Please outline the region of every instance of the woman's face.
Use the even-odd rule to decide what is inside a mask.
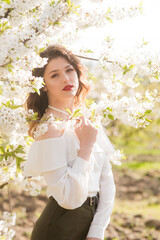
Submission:
[[[65,58],[61,57],[57,57],[57,58],[51,60],[47,66],[44,73],[44,80],[46,85],[43,90],[47,90],[47,94],[48,98],[52,98],[52,100],[58,102],[62,102],[66,99],[69,98],[73,98],[76,94],[79,87],[79,82],[77,73],[75,69]],[[66,85],[71,85],[72,87],[64,89]]]

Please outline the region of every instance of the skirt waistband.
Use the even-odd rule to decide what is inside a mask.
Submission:
[[[85,204],[86,206],[86,204],[91,206],[95,206],[98,205],[99,197],[99,193],[98,191],[97,195],[92,197],[88,197],[84,203],[82,204]]]
[[[82,206],[85,205],[96,206],[97,207],[99,200],[99,193],[98,191],[96,196],[89,197],[88,196],[86,200],[82,205]],[[50,196],[49,199],[52,200],[57,201],[52,197],[54,196]]]

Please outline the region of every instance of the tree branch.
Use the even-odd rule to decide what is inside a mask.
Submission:
[[[100,60],[98,59],[87,57],[81,56],[79,55],[75,55],[78,57],[91,60],[98,61]],[[106,61],[111,63],[113,62],[111,61]]]
[[[7,185],[8,185],[8,182],[6,182],[0,185],[0,189],[1,189]]]

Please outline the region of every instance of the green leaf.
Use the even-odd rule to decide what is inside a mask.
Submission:
[[[152,110],[146,110],[144,114],[145,115],[146,115],[152,112]]]
[[[79,109],[75,110],[74,114],[75,114],[81,110],[82,109]]]
[[[139,10],[142,15],[144,10],[143,7],[143,1],[141,1],[138,7]]]
[[[108,118],[112,120],[114,120],[114,119],[113,115],[109,114],[108,113]]]
[[[144,41],[144,39],[143,37],[143,45],[146,45],[150,42]]]
[[[145,118],[146,121],[151,122],[153,121],[147,118]]]
[[[141,83],[139,82],[144,81],[144,79],[140,78],[137,74],[134,78],[134,81],[138,83]]]
[[[2,103],[2,105],[12,109],[15,109],[21,107],[21,105],[16,105],[14,104],[14,100],[9,100],[9,102],[8,100],[6,104]]]
[[[93,51],[89,49],[84,52],[88,53],[93,53]]]
[[[106,16],[109,12],[110,14],[111,9],[110,6],[107,11]]]
[[[80,16],[80,14],[76,11],[73,10],[73,14],[74,13],[78,16]]]
[[[59,121],[64,119],[55,117],[55,121]]]
[[[7,25],[8,21],[7,21],[3,23],[3,27],[5,27]]]
[[[4,147],[0,146],[0,153],[3,153],[4,155],[5,151]]]
[[[112,108],[107,107],[106,109],[111,112],[112,112]]]
[[[6,26],[5,29],[11,29],[13,27],[11,26]]]
[[[35,50],[37,54],[38,54],[45,50],[45,46],[44,48],[40,48],[40,50],[35,44]]]
[[[82,114],[78,112],[82,109],[78,109],[76,110],[75,111],[72,116],[74,117],[79,116],[83,115]]]
[[[13,72],[12,69],[13,69],[13,65],[10,63],[6,65],[5,68],[7,68],[9,72]]]
[[[75,117],[82,116],[84,115],[81,113],[77,113]]]
[[[40,53],[45,50],[45,46],[44,48],[40,48],[39,50],[39,54]]]
[[[37,120],[38,114],[38,112],[35,112],[33,116],[33,120]]]
[[[95,109],[93,109],[91,115],[91,117],[94,117],[95,113]]]
[[[9,0],[0,0],[6,3],[7,4],[11,4],[11,1]]]
[[[25,153],[23,149],[23,146],[21,145],[19,145],[15,150],[16,153]]]
[[[110,23],[114,23],[113,22],[111,18],[106,16],[106,18]]]
[[[73,8],[75,9],[80,8],[80,5],[78,5]]]
[[[129,69],[133,69],[135,65],[134,63],[134,65],[130,65]]]
[[[141,1],[139,5],[139,7],[142,7],[143,5],[143,1]]]
[[[16,164],[18,171],[20,168],[20,166],[21,162],[26,161],[25,159],[15,156],[16,160]]]
[[[71,0],[68,0],[66,1],[69,7],[71,7]]]
[[[3,91],[3,87],[1,85],[0,87],[0,95],[1,95]]]
[[[71,115],[72,114],[69,108],[65,108],[66,111]]]
[[[9,168],[7,167],[2,168],[3,172],[4,170],[6,174]]]
[[[40,90],[35,88],[32,88],[35,90],[35,93],[36,91],[39,96],[40,94]]]
[[[54,5],[55,3],[55,1],[53,0],[49,2],[50,6]]]
[[[121,68],[124,70],[123,75],[124,75],[132,69],[133,69],[135,65],[130,65],[128,68],[126,65]]]
[[[88,106],[91,105],[94,101],[94,99],[89,98],[88,100],[86,97],[85,102],[86,107],[90,107]]]
[[[32,137],[28,136],[27,135],[26,141],[27,145],[31,145],[29,144],[32,143],[34,141]]]

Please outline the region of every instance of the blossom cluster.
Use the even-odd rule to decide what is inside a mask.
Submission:
[[[52,43],[58,43],[65,42],[72,37],[76,37],[78,29],[86,29],[87,26],[98,26],[107,22],[124,17],[137,14],[141,11],[141,6],[134,2],[130,3],[132,5],[119,6],[112,4],[107,8],[102,4],[88,2],[85,6],[83,1],[75,1],[75,3],[57,0],[53,1],[50,0],[34,2],[30,0],[21,1],[17,0],[1,1],[0,36],[0,41],[4,47],[0,51],[0,88],[2,92],[0,95],[1,104],[0,109],[0,129],[2,138],[11,143],[15,148],[21,143],[27,152],[28,146],[25,140],[27,137],[26,112],[21,108],[28,93],[38,91],[43,85],[43,78],[32,77],[32,68],[44,66],[47,62],[46,58],[40,58],[39,54],[44,48]],[[137,76],[141,76],[151,74],[152,78],[158,79],[159,73],[157,73],[159,66],[159,62],[150,58],[146,57],[144,50],[140,55],[139,51],[136,55],[130,53],[125,56],[117,56],[112,53],[112,47],[108,45],[103,49],[103,53],[100,58],[99,65],[106,73],[104,82],[100,84],[103,88],[103,93],[100,98],[98,104],[94,103],[88,108],[82,109],[82,113],[90,118],[95,119],[95,126],[102,124],[106,125],[111,121],[117,118],[135,127],[139,126],[140,124],[144,126],[149,123],[145,118],[144,113],[153,108],[154,97],[151,103],[132,97],[122,96],[118,98],[116,96],[121,94],[125,85],[131,88],[135,88],[140,83]],[[63,128],[65,126],[73,127],[75,123],[74,118],[66,123],[61,121],[56,121],[55,126]],[[34,136],[40,135],[48,129],[47,123],[44,122]],[[7,161],[9,167],[13,159],[8,157]],[[6,164],[6,160],[3,159],[2,165]],[[99,90],[97,87],[97,93],[100,97]],[[11,103],[9,99],[14,99]],[[110,59],[112,62],[105,61]]]
[[[0,221],[0,239],[5,239],[9,240],[13,239],[14,235],[15,235],[15,231],[10,227],[13,226],[14,226],[16,222],[16,213],[9,213],[5,211],[4,213],[3,211],[3,215]]]
[[[27,127],[25,123],[26,123],[26,121],[25,117],[18,108],[12,108],[8,106],[1,106],[0,111],[0,132],[7,135],[8,136],[14,132],[18,132],[19,129],[22,134],[26,133]]]
[[[78,19],[77,24],[79,28],[83,28],[89,26],[103,26],[107,24],[107,22],[113,23],[116,20],[121,20],[125,18],[126,17],[134,17],[142,13],[141,3],[139,1],[129,2],[129,4],[127,4],[127,0],[125,4],[126,5],[119,4],[111,2],[109,3],[104,1],[104,3],[99,5],[99,1],[95,2],[94,4],[91,2],[87,4],[85,3],[87,2],[82,1],[81,6],[81,7],[77,9],[77,12],[81,15]],[[77,20],[76,15],[74,19],[75,21]]]
[[[136,1],[126,1],[127,6],[117,5],[117,1],[103,1],[103,5],[98,2],[87,1],[41,0],[37,1],[27,0],[4,0],[0,2],[0,41],[3,48],[0,49],[0,154],[0,182],[2,183],[14,181],[14,183],[20,184],[35,197],[41,190],[35,181],[42,181],[38,178],[27,179],[22,175],[23,165],[23,159],[25,160],[32,140],[28,135],[28,128],[27,124],[30,119],[34,119],[35,114],[31,108],[28,112],[23,109],[23,104],[30,92],[38,92],[43,87],[44,79],[40,77],[34,77],[31,71],[35,68],[44,66],[47,62],[47,58],[41,58],[39,54],[42,51],[49,45],[57,43],[64,45],[78,55],[84,53],[89,57],[89,52],[85,49],[75,49],[71,45],[71,40],[77,40],[80,32],[92,26],[98,27],[121,19],[125,17],[135,16],[141,12],[141,5]],[[147,53],[145,44],[141,45],[129,52],[126,52],[122,55],[114,53],[112,47],[112,42],[108,39],[103,47],[98,64],[98,70],[105,77],[100,77],[98,83],[88,82],[92,85],[92,90],[90,94],[96,100],[91,103],[87,102],[87,106],[80,108],[79,112],[91,120],[96,127],[103,125],[106,126],[115,119],[119,119],[126,124],[136,127],[147,126],[150,122],[147,116],[154,108],[155,103],[160,101],[160,94],[155,90],[151,91],[147,90],[144,95],[140,94],[136,89],[142,83],[144,78],[148,77],[149,83],[155,82],[159,82],[159,78],[160,60],[159,56],[151,56]],[[47,122],[43,122],[34,133],[34,137],[40,136],[47,131],[49,122],[59,129],[64,128],[73,128],[78,125],[74,116],[70,116],[69,121],[60,121],[51,116]],[[14,232],[9,229],[9,222],[7,216],[13,217],[5,213],[3,218],[0,222],[0,238],[12,239]],[[113,154],[111,159],[114,163],[119,164],[118,160],[122,155],[119,150]]]
[[[23,181],[22,185],[26,192],[27,191],[29,192],[31,196],[37,196],[41,191],[41,186],[39,184],[41,181],[41,184],[45,185],[43,177],[39,176],[37,177],[27,178],[26,177]]]
[[[117,88],[119,93],[123,85],[126,85],[127,87],[134,88],[138,87],[146,76],[150,82],[160,82],[160,71],[159,73],[160,65],[160,57],[157,55],[152,55],[149,50],[149,46],[145,43],[139,44],[131,50],[129,49],[122,52],[124,53],[118,53],[114,52],[113,47],[113,43],[110,39],[105,45],[99,61],[99,66],[101,70],[105,70],[105,74],[106,82],[105,86],[108,86],[108,90],[113,88],[110,88],[110,84],[116,85],[114,91],[116,92]]]

